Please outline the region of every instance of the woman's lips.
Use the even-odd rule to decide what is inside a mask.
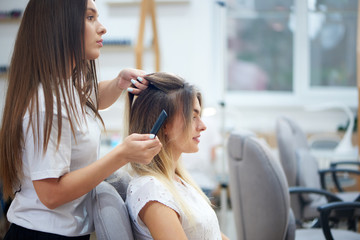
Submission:
[[[101,47],[103,46],[103,40],[102,39],[98,41],[97,40],[97,44]]]

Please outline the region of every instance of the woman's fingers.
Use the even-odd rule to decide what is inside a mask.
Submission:
[[[131,82],[137,89],[144,90],[147,88],[149,83],[145,79],[141,77],[137,77],[136,81],[135,79],[131,79]]]
[[[154,157],[154,156],[160,152],[162,145],[158,138],[151,134],[132,134],[126,138],[124,142],[125,145],[126,143],[127,155],[127,159],[131,162],[135,162],[143,164],[149,164]]]

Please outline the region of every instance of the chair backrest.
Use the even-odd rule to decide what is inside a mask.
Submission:
[[[108,179],[99,184],[91,193],[92,198],[91,201],[92,209],[97,240],[130,240],[134,239],[130,220],[127,208],[125,204],[127,186],[130,180],[130,176],[124,173],[115,173]]]
[[[289,239],[293,238],[295,228],[291,228],[293,232],[288,232],[289,227],[290,209],[288,187],[284,173],[279,163],[275,160],[273,155],[268,146],[256,138],[253,134],[238,132],[232,132],[228,141],[228,147],[229,173],[230,181],[229,183],[232,206],[234,214],[238,240],[264,239],[275,240]]]
[[[287,178],[289,186],[300,186],[320,189],[321,185],[318,170],[319,170],[318,163],[314,156],[311,154],[306,135],[299,125],[292,119],[285,117],[281,117],[277,119],[276,132],[280,160]],[[301,196],[304,201],[307,202],[318,200],[322,196],[311,194],[302,194]]]
[[[289,187],[290,186],[297,186],[297,170],[296,149],[309,149],[306,136],[300,126],[295,122],[289,118],[285,117],[279,117],[276,122],[276,134],[277,142],[281,164],[284,170]]]
[[[276,135],[279,153],[280,161],[286,176],[289,186],[298,186],[321,189],[320,179],[318,171],[318,163],[314,156],[311,154],[306,135],[300,126],[292,119],[283,116],[278,118],[276,122]],[[313,201],[326,201],[324,196],[313,194],[300,194],[298,195],[291,195],[290,202],[291,200],[291,206],[298,224],[301,224],[304,217],[314,217],[319,214],[314,207],[315,211],[307,214],[306,215],[303,209]]]
[[[106,182],[110,183],[116,190],[120,195],[125,203],[126,199],[126,195],[128,186],[132,178],[128,172],[128,171],[120,169],[114,173],[109,177],[106,180]]]

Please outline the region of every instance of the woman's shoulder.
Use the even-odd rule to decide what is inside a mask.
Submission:
[[[164,199],[169,200],[174,198],[164,182],[161,181],[157,178],[153,176],[142,176],[140,177],[134,177],[130,182],[128,186],[127,193],[127,200],[131,201],[135,199],[135,200],[140,199],[155,200]]]
[[[131,190],[134,192],[135,192],[144,188],[150,188],[163,187],[164,185],[160,180],[153,176],[145,175],[147,176],[139,176],[133,177],[129,183],[128,190],[130,189]]]
[[[155,201],[160,203],[171,208],[180,214],[180,209],[175,199],[171,192],[166,186],[166,184],[157,178],[153,176],[142,176],[140,177],[134,177],[130,182],[127,191],[126,203],[132,214],[136,217],[139,212],[148,202]]]
[[[75,97],[65,97],[61,95],[59,100],[60,100],[61,111],[62,117],[68,117],[66,109],[66,107],[71,100],[74,98],[75,102],[74,106],[77,111],[80,111],[80,105],[79,98],[77,94],[78,93],[72,93],[75,94]],[[38,109],[39,113],[43,113],[43,115],[46,111],[46,105],[48,101],[45,97],[44,89],[42,85],[43,84],[40,84],[37,91],[37,99],[33,99],[38,101],[36,102],[38,103],[31,103],[36,105]],[[57,99],[55,95],[51,93],[51,97],[53,101],[53,114],[57,116],[57,107],[58,109]],[[26,111],[25,116],[26,117],[30,116],[30,111]]]

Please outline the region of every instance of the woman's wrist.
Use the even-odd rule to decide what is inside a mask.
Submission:
[[[114,161],[114,163],[117,167],[117,169],[120,168],[130,162],[126,156],[124,145],[123,143],[122,143],[117,146],[110,152],[112,156],[111,157],[112,161]]]
[[[112,83],[111,85],[112,89],[116,90],[119,94],[120,93],[128,88],[124,86],[122,86],[121,81],[123,81],[122,76],[121,78],[121,74],[120,74],[111,81]]]

